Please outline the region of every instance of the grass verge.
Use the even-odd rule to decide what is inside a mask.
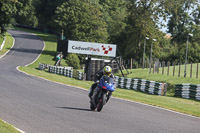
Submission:
[[[2,35],[0,35],[0,47],[1,45],[2,44],[4,39]]]
[[[0,133],[20,133],[20,132],[16,130],[13,126],[9,124],[4,122],[5,121],[0,120]]]
[[[13,44],[13,40],[10,34],[8,33],[6,33],[6,39],[5,44],[2,50],[0,50],[0,57],[6,53],[12,46]]]
[[[147,94],[137,91],[133,90],[129,90],[117,88],[115,92],[113,94],[114,97],[117,97],[125,99],[144,103],[164,108],[173,110],[179,112],[188,114],[200,117],[200,102],[192,100],[184,99],[180,98],[176,98],[169,95],[167,96],[159,96]],[[71,78],[66,77],[59,75],[53,74],[43,71],[38,70],[38,65],[39,62],[48,64],[52,62],[52,56],[53,55],[49,56],[45,54],[42,54],[38,60],[34,63],[33,64],[26,67],[23,66],[19,68],[20,70],[30,74],[33,75],[37,76],[53,81],[60,82],[64,84],[71,85],[87,89],[90,87],[93,82],[89,81],[82,81]],[[28,30],[28,32],[31,32],[39,36],[45,41],[46,45],[45,49],[43,53],[47,53],[45,52],[49,51],[53,52],[57,50],[55,48],[56,47],[56,41],[58,40],[52,40],[52,42],[48,39],[52,39],[52,38],[56,39],[56,37],[52,37],[53,35],[43,33],[35,32],[37,31]],[[154,80],[149,78],[151,76],[150,75],[146,77],[144,76],[141,78],[145,79]],[[55,45],[55,46],[51,46],[55,49],[49,49],[52,48],[48,45]],[[161,79],[163,77],[158,76],[157,79]],[[133,76],[135,71],[132,72]],[[139,75],[143,75],[138,73],[137,73]],[[17,29],[20,30],[24,30],[22,29]]]

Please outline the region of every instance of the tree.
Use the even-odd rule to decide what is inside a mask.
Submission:
[[[187,36],[192,30],[191,28],[192,28],[191,26],[200,18],[198,8],[196,7],[195,9],[195,6],[199,6],[195,4],[196,0],[167,0],[165,4],[166,13],[171,17],[169,17],[168,28],[168,32],[171,33],[172,37],[174,38],[171,40],[179,43],[183,43],[186,42]]]
[[[35,9],[33,5],[32,4],[32,0],[18,0],[17,4],[16,2],[16,7],[18,11],[18,13],[17,11],[14,17],[17,23],[31,26],[35,26],[34,27],[38,25],[38,21],[36,16],[35,15]]]
[[[100,9],[99,5],[86,0],[82,1],[76,0],[68,0],[70,1],[64,3],[56,9],[55,22],[59,27],[59,28],[64,30],[64,33],[69,39],[81,41],[95,42],[99,42],[106,43],[108,39],[107,27],[106,23],[102,17],[103,15]]]
[[[141,57],[142,57],[143,49],[143,45],[145,37],[149,37],[150,39],[148,43],[149,44],[154,43],[153,44],[154,46],[154,51],[158,51],[159,45],[159,41],[152,43],[152,39],[155,38],[160,41],[159,37],[160,38],[164,36],[164,34],[160,32],[157,24],[159,23],[159,18],[160,16],[164,16],[163,5],[163,1],[161,0],[140,0],[142,1],[134,0],[128,0],[127,9],[128,10],[127,25],[124,32],[121,35],[123,41],[121,41],[119,45],[118,45],[125,57],[133,57],[138,60],[140,56]],[[153,52],[153,55],[158,54],[160,53]],[[148,44],[148,49],[150,48]],[[149,51],[151,50],[146,50]]]
[[[108,26],[107,29],[109,36],[109,42],[112,43],[113,43],[120,34],[124,29],[126,25],[125,20],[126,15],[127,17],[126,6],[126,1],[124,0],[99,0],[99,2],[103,11],[104,19],[106,22]]]
[[[200,9],[199,4],[196,4],[196,0],[167,0],[165,3],[165,10],[168,16],[171,16],[169,17],[168,28],[168,32],[171,33],[172,37],[172,44],[177,44],[177,54],[176,59],[178,59],[180,63],[181,62],[185,62],[185,55],[187,39],[190,32],[191,33],[194,35],[192,38],[189,38],[190,42],[188,50],[188,62],[191,62],[199,60],[198,53],[194,51],[200,51],[196,44],[199,43],[200,43],[199,41],[200,33],[199,35],[200,27],[197,25],[199,24],[200,14]],[[196,50],[192,49],[195,48]]]
[[[38,23],[39,27],[43,28],[44,29],[56,30],[57,28],[57,26],[55,26],[54,20],[53,16],[55,16],[55,9],[65,2],[69,0],[33,0],[33,5],[35,8],[36,15],[38,19]]]
[[[17,11],[15,5],[15,3],[18,1],[14,0],[1,0],[0,3],[0,35],[3,35],[11,24],[15,21],[14,20],[12,17],[13,14]]]

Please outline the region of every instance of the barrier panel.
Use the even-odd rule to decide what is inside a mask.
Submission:
[[[167,86],[169,86],[165,83],[161,83],[153,81],[146,80],[142,79],[138,79],[128,78],[120,77],[116,76],[116,79],[115,83],[117,87],[127,89],[132,89],[144,92],[146,93],[158,95],[165,96],[167,91]]]
[[[39,63],[39,70],[44,70],[49,68],[47,67],[51,66],[47,64],[43,64]]]
[[[175,90],[175,96],[184,98],[191,99],[200,100],[200,84],[196,85],[192,84],[176,84],[175,87],[176,85]]]
[[[56,66],[45,64],[43,64],[39,63],[39,70],[43,70],[48,69],[48,72],[57,74],[66,76],[67,77],[71,77],[72,79],[73,75],[73,68],[72,67],[68,67]]]
[[[85,78],[84,72],[76,71],[77,79],[82,80],[84,80],[84,76]]]

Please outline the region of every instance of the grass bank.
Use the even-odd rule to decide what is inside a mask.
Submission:
[[[2,50],[0,50],[0,57],[6,53],[12,46],[13,44],[13,40],[10,34],[8,33],[6,33],[6,41],[4,46]],[[1,42],[0,44],[1,46]]]
[[[21,133],[18,131],[11,125],[2,121],[1,119],[0,122],[0,133]]]
[[[4,39],[2,35],[0,35],[0,47]]]
[[[125,99],[144,103],[161,107],[165,108],[184,113],[196,116],[200,116],[200,102],[192,100],[184,99],[180,98],[176,98],[169,95],[167,96],[159,96],[147,94],[137,91],[133,90],[129,90],[117,88],[115,92],[113,94],[114,97],[117,97]],[[38,70],[38,65],[39,62],[48,64],[52,64],[53,62],[52,63],[53,54],[50,57],[50,55],[42,54],[38,60],[33,64],[26,67],[23,66],[19,68],[21,70],[32,75],[38,76],[50,80],[63,83],[66,84],[75,86],[87,89],[91,86],[92,82],[90,81],[82,81],[66,77],[59,75],[53,74],[43,71]],[[53,37],[54,35],[47,34],[34,31],[28,30],[28,32],[31,32],[39,36],[45,41],[46,45],[45,49],[43,53],[50,51],[53,53],[57,50],[56,49],[56,37]],[[143,70],[137,70],[137,72],[133,69],[133,73],[127,76],[134,76],[135,78],[139,78],[139,74],[141,78],[146,79],[157,81],[162,81],[159,79],[163,79],[162,75],[156,75],[158,76],[152,75],[148,75],[144,74]],[[151,76],[155,76],[155,79],[150,78]],[[17,29],[20,30],[24,30],[22,29]],[[50,41],[52,38],[52,42]],[[137,74],[138,76],[135,75]]]

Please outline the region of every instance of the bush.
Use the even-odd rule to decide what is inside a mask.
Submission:
[[[75,69],[80,69],[80,61],[77,55],[78,54],[68,54],[67,58],[66,59],[66,63],[70,66],[71,66]]]

